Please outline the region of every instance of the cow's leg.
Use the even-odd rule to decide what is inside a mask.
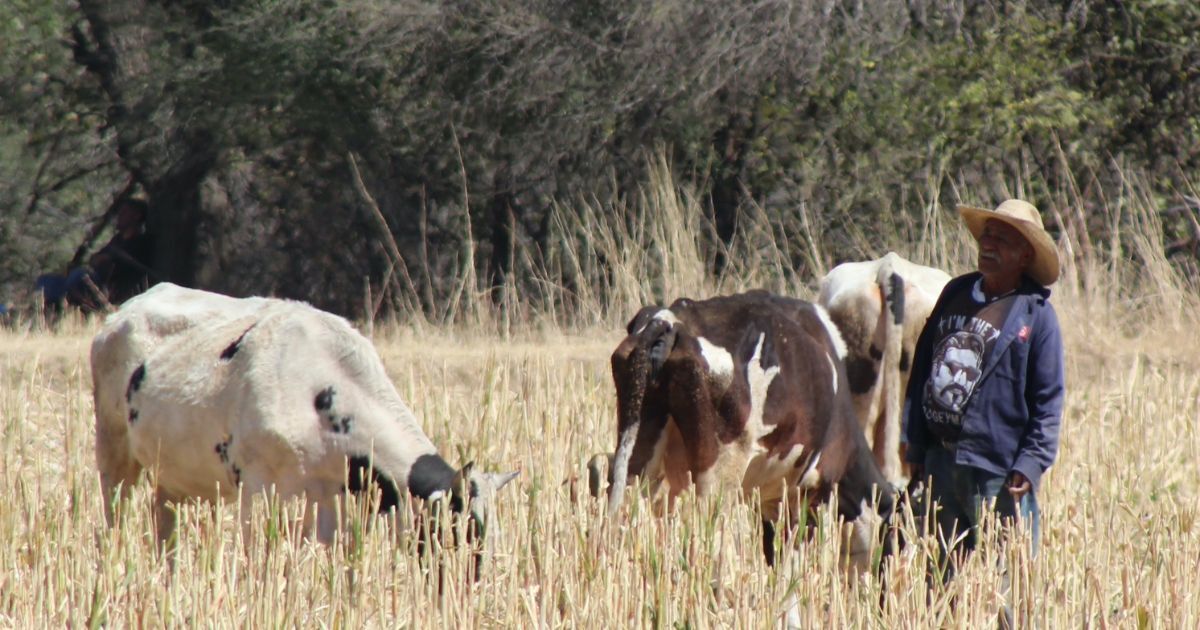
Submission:
[[[247,555],[251,557],[259,537],[253,526],[253,506],[256,496],[268,496],[270,488],[268,472],[262,467],[247,461],[240,470],[240,516],[243,544]]]
[[[779,497],[763,501],[760,506],[762,529],[762,546],[765,562],[776,570],[780,569],[777,563],[776,547],[777,525],[787,509],[783,532],[777,532],[782,538],[781,545],[789,544],[790,532],[794,525],[794,516],[788,508],[796,505],[792,500],[796,495],[794,489],[787,491],[787,497]],[[799,600],[794,592],[789,594],[784,602],[780,622],[782,627],[790,629],[802,627],[799,611]],[[792,556],[793,560],[793,570],[796,570],[796,556]]]
[[[160,486],[155,489],[154,498],[154,519],[156,538],[159,546],[165,551],[170,551],[176,546],[177,540],[175,533],[177,521],[177,515],[175,502],[179,499]]]
[[[142,469],[141,465],[134,459],[129,445],[125,418],[112,418],[97,407],[96,430],[96,444],[95,448],[98,472],[99,471],[106,522],[110,527],[115,525],[117,504],[127,499]]]
[[[337,488],[323,482],[311,484],[306,491],[307,508],[305,533],[312,531],[318,541],[324,544],[331,544],[338,530],[337,494]],[[313,529],[309,529],[308,523],[312,519]]]
[[[774,521],[762,518],[762,547],[765,560],[768,565],[774,567],[776,558],[775,549],[775,543],[776,533]]]

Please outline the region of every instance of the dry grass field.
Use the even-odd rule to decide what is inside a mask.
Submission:
[[[469,555],[461,548],[444,553],[442,579],[417,557],[413,537],[380,520],[354,517],[338,543],[325,548],[291,533],[296,505],[257,503],[253,533],[260,541],[247,550],[232,506],[184,505],[174,562],[154,551],[149,481],[139,486],[119,528],[106,528],[93,456],[92,404],[87,350],[97,322],[69,322],[56,332],[0,331],[0,626],[7,627],[662,627],[770,627],[794,594],[805,627],[994,627],[1002,587],[1001,562],[1010,569],[1013,600],[1022,620],[1046,628],[1200,628],[1200,336],[1196,284],[1145,252],[1137,256],[1076,256],[1054,297],[1066,332],[1068,392],[1060,456],[1040,491],[1043,514],[1041,552],[1031,559],[1024,545],[985,544],[952,583],[927,594],[923,572],[933,544],[916,539],[889,563],[882,601],[880,580],[839,569],[839,541],[824,515],[813,540],[785,548],[778,570],[768,570],[761,557],[757,515],[736,496],[685,497],[669,517],[654,516],[642,498],[631,498],[618,527],[601,528],[601,505],[589,499],[581,476],[588,456],[614,447],[616,415],[607,357],[621,336],[624,304],[608,305],[613,314],[579,327],[376,325],[372,336],[392,378],[444,455],[455,465],[471,460],[492,470],[522,469],[523,473],[499,498],[484,577],[473,585],[466,578]],[[904,253],[961,272],[971,267],[970,248],[956,229],[941,228],[943,245]],[[698,295],[740,287],[685,280],[662,291]],[[796,285],[792,293],[811,298],[810,285]],[[746,272],[740,284],[768,283]],[[784,274],[772,288],[787,288]]]

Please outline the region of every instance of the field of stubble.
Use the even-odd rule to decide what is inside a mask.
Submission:
[[[88,345],[96,324],[75,324],[56,334],[0,332],[0,626],[7,627],[689,627],[761,628],[777,622],[792,594],[805,627],[993,627],[1001,590],[1000,557],[1011,569],[1015,607],[1040,627],[1200,627],[1200,341],[1189,327],[1095,315],[1086,304],[1059,306],[1067,336],[1068,395],[1060,456],[1042,487],[1043,530],[1040,554],[1031,560],[1023,546],[984,545],[954,582],[927,597],[923,577],[931,544],[917,541],[892,561],[882,608],[879,581],[838,570],[838,540],[824,522],[812,541],[790,547],[776,571],[762,562],[756,513],[735,496],[685,498],[670,517],[654,517],[640,498],[630,502],[618,528],[599,529],[600,506],[587,498],[581,472],[589,455],[614,446],[615,404],[607,357],[621,335],[617,328],[508,338],[377,328],[374,341],[398,389],[422,419],[426,431],[454,466],[472,460],[490,469],[524,471],[501,495],[489,535],[493,546],[484,577],[472,586],[465,578],[468,556],[462,549],[445,553],[442,588],[414,551],[414,539],[372,519],[356,520],[338,543],[328,548],[289,534],[291,506],[258,505],[254,532],[263,542],[246,551],[232,507],[184,506],[174,563],[154,552],[148,482],[140,485],[119,529],[106,528],[94,462]]]

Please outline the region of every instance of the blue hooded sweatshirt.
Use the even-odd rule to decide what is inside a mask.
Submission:
[[[957,464],[978,468],[999,476],[1005,476],[1014,471],[1021,472],[1037,489],[1043,474],[1054,461],[1057,452],[1065,387],[1063,347],[1058,319],[1048,300],[1050,290],[1024,277],[996,344],[987,357],[980,380],[964,410],[962,432],[956,445],[954,459]],[[922,400],[933,363],[934,328],[947,302],[960,291],[970,291],[982,274],[973,272],[951,280],[941,294],[916,345],[904,408],[907,461],[924,465],[926,450],[938,440],[928,429]]]

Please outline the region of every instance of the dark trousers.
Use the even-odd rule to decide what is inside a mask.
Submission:
[[[939,579],[944,583],[955,575],[955,562],[970,553],[976,546],[981,522],[989,509],[995,513],[1001,525],[1006,527],[1018,521],[1029,528],[1031,533],[1031,557],[1036,553],[1040,534],[1039,511],[1035,493],[1032,489],[1016,502],[1006,488],[1006,477],[954,462],[954,452],[942,446],[933,446],[926,452],[926,473],[930,478],[929,499],[935,502],[936,515],[934,520],[940,531],[939,539],[945,543],[941,555],[941,571],[930,570],[931,585]],[[1007,569],[1002,568],[1004,604],[998,615],[998,628],[1013,628],[1014,612],[1010,594],[1010,577]]]
[[[979,525],[986,509],[992,509],[1003,524],[1019,520],[1031,531],[1032,546],[1031,553],[1036,553],[1039,539],[1039,512],[1035,493],[1032,489],[1017,502],[1006,489],[1006,477],[977,468],[955,464],[953,452],[941,446],[933,446],[926,453],[926,474],[931,478],[930,497],[937,505],[936,522],[947,542],[962,534],[967,534],[957,547],[969,552],[975,547]]]

